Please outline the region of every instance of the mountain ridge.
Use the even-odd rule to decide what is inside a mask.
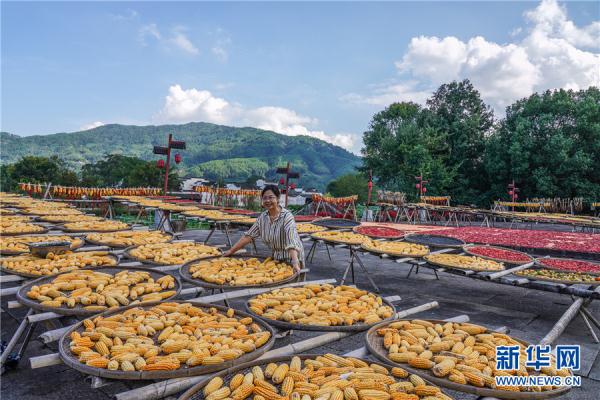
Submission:
[[[183,177],[203,177],[211,179],[246,178],[254,175],[265,176],[269,179],[275,178],[274,169],[290,160],[293,169],[301,173],[300,184],[322,188],[332,179],[355,170],[361,163],[360,158],[342,148],[309,136],[288,136],[265,130],[249,127],[240,128],[201,122],[192,122],[179,125],[149,125],[145,126],[109,124],[83,131],[58,133],[46,135],[21,136],[7,132],[0,132],[1,149],[0,162],[4,164],[16,162],[24,155],[50,156],[57,155],[73,167],[80,168],[83,164],[100,160],[107,154],[120,154],[139,157],[148,160],[159,159],[152,152],[152,145],[166,145],[168,133],[172,133],[175,140],[187,141],[187,150],[180,150],[184,161],[179,165]]]

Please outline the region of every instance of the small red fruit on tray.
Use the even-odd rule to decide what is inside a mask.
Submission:
[[[468,251],[473,254],[478,256],[487,257],[495,259],[499,259],[504,261],[516,263],[526,263],[532,261],[532,257],[517,251],[486,246],[469,246]]]
[[[355,233],[356,233],[376,238],[399,239],[404,236],[404,232],[400,230],[393,228],[382,226],[359,226],[354,229]]]
[[[564,271],[583,273],[587,273],[600,274],[600,264],[581,260],[566,259],[554,258],[542,258],[538,259],[538,263],[545,267],[552,269]]]

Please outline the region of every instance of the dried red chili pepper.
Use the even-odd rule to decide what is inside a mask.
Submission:
[[[468,248],[470,253],[485,257],[487,257],[509,261],[514,262],[528,262],[532,260],[532,258],[520,252],[510,250],[506,249],[501,249],[485,246],[472,246]]]
[[[578,272],[583,273],[600,273],[600,264],[579,260],[575,260],[555,258],[544,258],[539,260],[540,264],[548,268],[557,270],[566,271]]]

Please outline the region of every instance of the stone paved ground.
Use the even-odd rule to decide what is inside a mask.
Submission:
[[[495,284],[442,273],[439,281],[426,269],[422,272],[407,279],[408,266],[364,254],[362,258],[384,296],[399,295],[403,299],[395,307],[402,309],[433,301],[440,303],[439,308],[415,315],[421,318],[443,319],[462,314],[468,314],[471,321],[493,327],[508,326],[514,336],[533,342],[539,341],[551,328],[570,304],[570,299],[562,295]],[[34,370],[29,369],[28,357],[56,352],[55,346],[46,347],[38,340],[33,340],[17,370],[9,371],[1,377],[1,398],[9,400],[75,400],[111,398],[115,394],[143,385],[138,382],[116,382],[99,389],[92,389],[81,374],[63,365]],[[560,338],[558,343],[582,345],[583,363],[581,374],[584,378],[582,388],[574,389],[561,399],[597,400],[600,392],[600,346],[594,343],[581,318],[577,317]],[[348,261],[348,249],[337,249],[332,252],[333,261],[329,261],[323,248],[318,250],[307,279],[341,278]],[[364,332],[310,351],[315,353],[330,352],[342,354],[364,346]],[[1,335],[2,341],[8,341],[16,328],[16,322],[3,311]],[[292,336],[277,340],[276,347],[308,338],[318,334],[295,331]],[[206,231],[187,231],[184,237],[202,240],[206,235]],[[368,281],[359,274],[356,283],[359,287],[369,289]],[[600,316],[600,301],[589,307],[593,315]],[[456,399],[475,399],[476,396],[450,392]],[[224,238],[217,233],[210,243],[224,243]],[[236,301],[232,306],[243,309],[243,301]],[[43,328],[39,326],[33,338],[43,332]],[[259,244],[259,253],[266,253],[266,248]]]

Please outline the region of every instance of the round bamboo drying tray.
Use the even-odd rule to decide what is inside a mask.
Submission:
[[[111,248],[120,249],[125,249],[131,247],[135,247],[137,246],[126,245],[120,246],[122,245],[114,245],[108,244],[104,242],[101,242],[88,239],[89,234],[85,236],[85,241],[90,244],[98,246],[107,246]],[[173,233],[163,232],[162,233],[169,236],[171,238],[165,242],[160,242],[163,243],[168,243],[172,241],[173,239]],[[114,233],[112,232],[97,232],[100,233]]]
[[[429,250],[427,246],[424,246],[428,249],[426,253],[415,255],[406,254],[390,251],[385,251],[378,249],[372,248],[367,246],[366,247],[367,243],[363,243],[362,245],[361,243],[361,248],[366,251],[369,252],[377,254],[383,254],[395,257],[406,257],[421,258],[428,255],[429,254]]]
[[[271,363],[279,363],[284,362],[289,363],[294,356],[298,356],[302,360],[309,359],[313,359],[323,354],[300,354],[296,355],[279,356],[248,362],[220,372],[214,375],[222,378],[224,382],[228,382],[236,373],[246,373],[251,372],[252,367],[257,366],[265,366]],[[205,398],[202,389],[209,383],[210,379],[206,379],[190,388],[179,397],[178,400],[204,400]],[[373,362],[370,360],[360,358],[358,359],[370,364],[377,364],[385,367],[389,369],[389,366],[378,362]],[[428,384],[432,384],[431,382],[427,382]]]
[[[431,265],[436,266],[443,268],[450,269],[465,271],[484,272],[499,272],[505,270],[505,267],[501,270],[477,269],[473,269],[458,267],[453,265],[436,262],[429,260],[425,255],[424,259],[427,263]]]
[[[501,247],[497,246],[486,245],[476,244],[468,244],[463,246],[463,251],[468,254],[474,256],[494,261],[512,265],[522,265],[534,261],[534,257],[533,257],[526,253],[508,248]],[[469,249],[473,247],[485,247],[487,248],[508,251],[522,255],[524,255],[530,259],[526,261],[516,261],[504,259],[497,258],[481,255],[476,253],[472,253]]]
[[[393,321],[388,321],[377,324],[370,329],[366,335],[366,345],[370,353],[380,360],[389,365],[402,367],[409,372],[420,376],[438,386],[466,393],[471,393],[479,396],[503,399],[528,400],[544,399],[562,395],[571,389],[569,387],[565,387],[542,392],[516,392],[506,391],[488,388],[482,388],[470,385],[456,383],[444,378],[437,377],[429,370],[415,368],[407,363],[398,363],[391,360],[387,357],[387,350],[383,345],[383,338],[377,334],[377,330],[385,327]],[[448,321],[432,320],[426,320],[435,324],[444,324]],[[522,340],[514,339],[528,347],[530,344]],[[486,333],[493,332],[487,329]]]
[[[19,236],[26,235],[41,234],[45,234],[49,232],[49,228],[43,227],[43,230],[25,232],[11,233],[0,233],[0,236]]]
[[[363,225],[359,225],[352,228],[353,232],[359,234],[370,237],[371,238],[378,239],[397,240],[401,239],[405,236],[405,232],[401,230],[394,228],[384,226],[376,225],[371,225],[367,226]],[[391,230],[396,232],[396,235],[392,236],[387,236],[364,233],[360,232],[361,228],[383,228]]]
[[[389,318],[374,324],[356,324],[350,325],[328,326],[309,325],[301,324],[296,324],[283,321],[275,320],[264,318],[256,314],[249,309],[248,301],[245,304],[245,308],[247,312],[255,318],[258,318],[270,325],[286,330],[318,331],[341,332],[359,332],[364,331],[381,322],[394,320],[396,312],[395,306],[391,303],[383,298],[383,304],[392,308],[392,316]]]
[[[425,245],[429,247],[448,248],[462,248],[466,243],[460,239],[450,237],[441,235],[435,235],[424,233],[413,233],[405,236],[405,240],[408,242]],[[454,243],[448,244],[439,244],[427,242],[424,237],[441,238],[448,241],[454,241]]]
[[[222,364],[190,367],[184,366],[176,370],[170,371],[123,371],[117,370],[113,371],[106,369],[91,367],[82,363],[71,353],[69,344],[71,331],[83,331],[83,322],[79,322],[66,332],[59,341],[59,353],[60,357],[66,365],[85,374],[111,379],[136,380],[159,379],[168,379],[182,377],[196,376],[210,373],[233,367],[236,365],[249,362],[261,356],[272,347],[275,341],[275,332],[271,327],[259,319],[255,319],[255,323],[259,324],[263,330],[268,331],[271,335],[268,341],[264,345],[252,352],[247,353],[236,359],[226,361]],[[150,308],[163,302],[148,303],[132,305],[98,314],[104,316],[109,316],[116,313],[120,313],[128,309],[135,307]],[[194,307],[209,308],[215,308],[224,313],[227,311],[227,307],[217,305],[193,302]],[[235,315],[241,317],[248,317],[251,315],[235,309]],[[178,301],[178,303],[185,303],[185,301]],[[157,333],[154,338],[158,337],[159,333]]]
[[[125,248],[123,255],[129,259],[133,260],[150,265],[159,266],[161,266],[172,265],[170,264],[156,262],[152,260],[148,260],[136,257],[130,254],[130,251],[139,246],[132,246]],[[193,261],[202,259],[210,257],[215,257],[213,256],[209,256],[207,257],[194,259],[189,261]]]
[[[189,270],[192,265],[198,262],[219,258],[224,256],[212,256],[205,258],[197,259],[189,261],[181,265],[179,269],[179,274],[183,280],[197,286],[212,289],[231,289],[233,290],[251,288],[267,288],[282,285],[296,280],[298,276],[298,272],[294,271],[293,275],[283,280],[267,284],[257,285],[220,285],[204,281],[200,279],[191,277]],[[238,256],[234,255],[226,258],[248,259],[255,258],[263,261],[267,258],[247,255],[240,255]]]
[[[92,229],[86,230],[69,229],[65,228],[64,224],[59,224],[61,225],[56,225],[56,229],[58,229],[64,232],[71,233],[109,233],[114,232],[127,231],[132,229],[131,225],[127,224],[127,228],[118,229],[110,230],[100,230],[102,231]]]
[[[7,256],[21,255],[30,253],[30,251],[29,250],[25,251],[14,251],[0,250],[0,255]],[[84,240],[80,238],[81,242],[80,244],[75,246],[71,246],[71,251],[77,250],[85,245],[85,240]],[[52,240],[47,240],[50,241]]]
[[[37,278],[49,276],[54,276],[52,275],[43,275],[43,276],[25,273],[18,271],[12,270],[4,267],[0,265],[0,271],[10,274],[21,276],[29,278]],[[107,252],[107,256],[111,257],[112,258],[118,263],[119,259],[116,255],[109,252]],[[91,267],[94,268],[98,268],[109,267],[111,266],[104,266],[100,265],[102,266]],[[79,268],[71,270],[69,272],[79,269]],[[60,273],[67,272],[68,271],[64,271]]]
[[[139,267],[122,267],[117,266],[113,267],[105,267],[85,268],[75,271],[70,271],[58,274],[43,277],[27,283],[20,288],[16,295],[18,302],[32,309],[48,312],[54,312],[62,315],[85,316],[91,316],[99,313],[96,311],[92,311],[86,310],[81,304],[77,304],[74,308],[62,307],[50,307],[43,305],[38,302],[27,297],[27,292],[35,285],[42,285],[50,282],[61,274],[75,272],[83,270],[92,270],[95,272],[109,273],[114,276],[116,273],[127,270],[136,271],[147,271],[155,280],[165,276],[170,275],[175,278],[175,288],[176,294],[163,300],[175,299],[180,293],[182,285],[178,277],[167,273],[149,268]],[[146,303],[138,303],[137,305],[142,304]]]

